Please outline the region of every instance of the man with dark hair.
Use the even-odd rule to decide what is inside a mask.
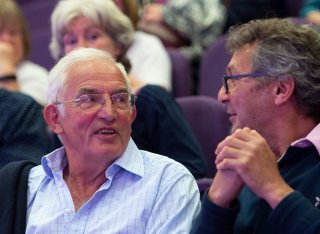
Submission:
[[[247,234],[252,233],[320,233],[320,179],[320,123],[320,34],[308,25],[298,26],[288,20],[274,19],[252,21],[246,24],[231,29],[227,44],[228,48],[233,55],[227,67],[227,75],[223,76],[223,86],[220,90],[218,96],[219,100],[227,105],[227,111],[230,115],[230,120],[233,126],[231,135],[224,139],[216,148],[216,159],[217,173],[209,190],[204,196],[202,210],[196,220],[191,233],[243,233]]]

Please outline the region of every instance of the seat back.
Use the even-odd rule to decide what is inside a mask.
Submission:
[[[285,0],[285,4],[286,12],[288,17],[295,17],[299,16],[299,12],[301,8],[303,0]]]
[[[231,125],[228,119],[228,114],[227,116],[225,105],[219,102],[215,99],[211,97],[203,96],[189,96],[187,97],[181,97],[176,99],[182,111],[190,125],[204,152],[207,162],[210,176],[213,177],[216,171],[216,168],[214,163],[215,157],[214,152],[218,143],[224,139],[229,133],[230,127]]]
[[[232,55],[226,52],[225,46],[225,42],[228,35],[222,35],[215,41],[209,46],[203,55],[200,62],[199,77],[199,81],[198,94],[203,95],[210,96],[216,98],[218,94],[218,92],[222,85],[221,80],[222,75],[226,74],[226,67]]]
[[[30,1],[21,1],[20,5],[23,13],[27,21],[29,28],[32,46],[31,52],[29,56],[30,60],[48,69],[51,69],[55,62],[54,62],[49,51],[49,44],[51,36],[50,16],[58,0],[45,0],[47,1],[39,0],[34,0]]]
[[[172,67],[172,92],[175,97],[177,97],[188,96],[192,94],[192,89],[193,85],[192,78],[192,63],[191,59],[188,58],[183,55],[179,50],[180,49],[171,48],[167,48],[167,51],[169,55],[171,61]]]

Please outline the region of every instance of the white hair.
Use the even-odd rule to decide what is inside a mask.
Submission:
[[[69,22],[79,16],[83,16],[102,28],[108,36],[112,38],[114,42],[121,46],[123,55],[134,41],[134,28],[129,18],[110,0],[62,0],[64,1],[59,1],[51,16],[51,41],[49,47],[52,57],[57,60],[64,55],[63,46],[63,35]]]
[[[125,80],[126,85],[128,89],[129,94],[132,94],[131,85],[127,73],[124,68],[124,67],[121,63],[117,63],[114,59],[111,54],[106,51],[101,50],[92,48],[80,48],[72,51],[58,61],[58,63],[50,70],[49,75],[49,82],[47,100],[48,100],[48,104],[52,104],[56,102],[63,93],[65,88],[66,83],[68,78],[67,75],[70,68],[77,64],[87,61],[91,61],[95,59],[102,59],[111,62],[119,69],[123,76]],[[62,114],[64,112],[63,105],[59,105],[59,109]]]

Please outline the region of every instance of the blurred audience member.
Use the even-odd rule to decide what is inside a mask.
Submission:
[[[117,8],[115,4],[110,0],[103,1],[99,0],[89,0],[81,1],[80,5],[78,1],[70,1],[61,1],[57,6],[52,15],[52,37],[50,49],[54,58],[57,59],[66,52],[78,47],[93,47],[102,49],[106,49],[112,53],[120,62],[125,63],[123,59],[128,58],[131,64],[130,79],[135,93],[142,87],[147,84],[154,84],[159,85],[170,91],[172,90],[171,77],[171,66],[170,59],[160,40],[154,36],[141,32],[135,32],[134,28],[129,18]]]
[[[311,22],[317,25],[320,25],[320,0],[304,0],[301,7],[300,16],[303,17],[304,17]]]
[[[144,7],[141,19],[138,25],[138,29],[157,35],[163,41],[165,45],[169,46],[180,47],[183,54],[190,58],[199,58],[203,52],[222,32],[225,22],[225,17],[226,13],[223,5],[220,0],[177,0],[159,1],[153,0],[150,4],[146,4]]]
[[[251,1],[253,0],[224,0],[227,10],[227,20],[224,31],[228,30],[230,26],[236,25],[248,22],[254,19],[263,19],[273,17],[286,17],[287,15],[286,8],[284,0],[257,0]]]
[[[136,80],[131,73],[130,79],[133,84],[133,92],[137,94],[137,100],[136,104],[138,111],[138,115],[132,126],[132,136],[137,145],[141,149],[168,156],[186,166],[196,178],[206,177],[207,173],[207,169],[201,148],[194,135],[191,128],[186,121],[173,96],[163,88],[157,85],[145,85],[145,83],[137,85]],[[133,29],[129,19],[121,12],[111,0],[67,0],[59,2],[52,14],[51,20],[52,26],[52,39],[50,47],[53,57],[57,59],[67,53],[77,48],[84,47],[90,47],[109,51],[119,61],[123,61],[127,50],[131,44],[133,37]],[[161,64],[150,64],[147,62],[146,66],[139,67],[141,70],[145,68],[158,66],[161,71]],[[136,51],[137,53],[141,52],[142,59],[145,51],[141,49]],[[158,75],[162,76],[160,70]],[[127,67],[128,72],[131,69]]]
[[[0,88],[0,109],[2,112],[0,116],[0,167],[1,167],[10,162],[24,160],[26,159],[31,160],[38,164],[40,163],[40,158],[51,150],[51,139],[45,122],[42,115],[42,106],[30,97],[21,93],[8,91],[5,89]]]
[[[19,91],[33,97],[36,101],[42,105],[46,105],[46,96],[48,83],[47,78],[48,74],[46,69],[26,59],[31,48],[26,22],[18,5],[12,0],[0,0],[0,76],[0,87],[5,88],[11,91]]]
[[[252,233],[313,234],[320,233],[320,156],[320,34],[309,25],[300,26],[287,19],[271,18],[273,19],[254,20],[240,26],[231,28],[227,42],[227,48],[232,53],[232,57],[227,67],[227,73],[222,80],[223,85],[219,91],[218,98],[221,102],[226,104],[232,127],[232,133],[221,142],[215,149],[217,173],[210,188],[203,198],[202,210],[194,223],[192,234],[209,234],[213,233],[234,234]]]

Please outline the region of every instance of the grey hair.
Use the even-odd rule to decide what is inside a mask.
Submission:
[[[49,47],[52,57],[57,60],[64,55],[63,37],[68,23],[76,17],[83,16],[91,21],[98,26],[101,26],[104,31],[112,38],[114,42],[121,46],[122,50],[122,57],[133,42],[134,32],[133,26],[129,18],[114,4],[112,0],[60,0],[56,6],[51,16],[51,41]]]
[[[117,63],[112,56],[112,55],[105,51],[92,48],[80,48],[72,51],[58,61],[58,63],[51,69],[49,73],[49,77],[48,96],[47,95],[48,104],[52,104],[56,102],[63,94],[66,87],[66,83],[68,79],[68,71],[76,65],[87,61],[91,61],[95,59],[102,59],[111,62],[119,69],[123,76],[125,80],[126,85],[128,89],[129,94],[132,94],[132,91],[129,79],[123,65],[121,63]],[[64,112],[63,105],[58,105],[59,111],[63,114]]]
[[[320,33],[310,25],[298,25],[287,19],[282,19],[272,18],[274,19],[254,20],[242,25],[233,27],[229,31],[229,37],[226,44],[228,50],[232,53],[246,45],[255,45],[255,49],[252,58],[253,71],[263,72],[272,77],[277,77],[277,79],[284,79],[289,75],[295,79],[295,88],[293,96],[297,104],[304,114],[312,117],[318,122],[320,122]]]

